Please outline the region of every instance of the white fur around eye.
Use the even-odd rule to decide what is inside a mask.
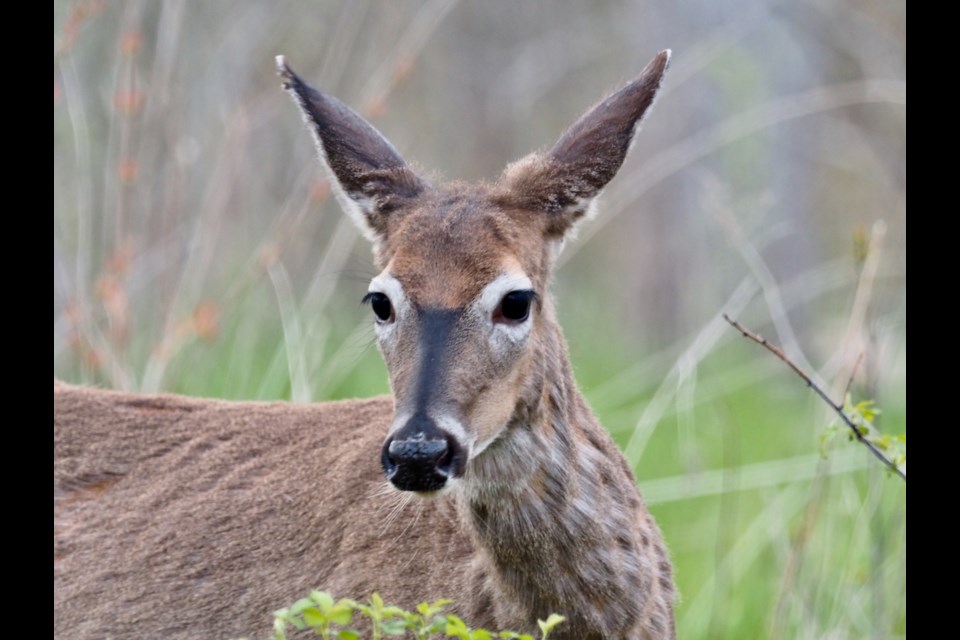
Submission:
[[[376,322],[375,330],[379,339],[384,340],[391,335],[395,326],[408,314],[409,302],[400,282],[387,272],[384,272],[373,278],[368,288],[368,293],[381,293],[389,299],[395,315],[395,321],[387,323]]]
[[[490,337],[491,347],[496,352],[500,352],[522,344],[529,336],[532,324],[532,311],[525,320],[517,323],[494,323],[492,319],[495,311],[505,295],[513,291],[528,290],[533,289],[532,281],[523,273],[514,272],[502,274],[486,285],[476,300],[475,309],[485,322],[492,326]]]

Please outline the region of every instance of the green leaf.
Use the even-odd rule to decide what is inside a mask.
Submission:
[[[451,635],[462,638],[469,638],[469,629],[465,623],[458,617],[454,615],[451,615],[447,617],[445,628],[445,632],[448,636]]]
[[[313,591],[310,596],[312,601],[318,605],[319,609],[326,614],[334,606],[334,599],[328,592]]]
[[[346,629],[338,632],[336,637],[341,640],[359,640],[361,636],[357,631],[350,629]]]
[[[315,603],[312,599],[308,598],[302,598],[294,603],[289,609],[290,613],[294,615],[298,615],[302,613],[306,608],[314,607]]]
[[[542,638],[545,640],[548,636],[551,630],[564,621],[565,617],[555,613],[550,615],[546,621],[538,620],[538,624],[542,634]]]
[[[308,607],[302,611],[303,618],[307,625],[314,628],[322,626],[323,624],[327,622],[327,616],[315,607]]]
[[[444,615],[437,615],[432,620],[430,624],[424,629],[429,633],[442,633],[446,627],[448,616]]]
[[[340,601],[327,612],[328,619],[333,623],[341,626],[348,625],[353,615],[353,611],[349,604],[342,601]]]
[[[383,632],[389,635],[404,635],[410,624],[405,620],[393,620],[389,621],[383,622],[382,627]]]
[[[273,626],[274,630],[274,640],[287,640],[286,633],[286,625],[285,621],[281,617],[275,618]],[[284,612],[287,610],[282,610],[280,611]]]

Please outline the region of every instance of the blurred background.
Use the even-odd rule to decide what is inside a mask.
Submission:
[[[54,377],[111,388],[245,399],[283,399],[304,402],[388,392],[368,313],[358,304],[374,271],[368,246],[335,203],[296,108],[280,88],[272,59],[281,52],[308,82],[338,96],[373,121],[410,161],[438,179],[495,179],[506,163],[551,143],[586,108],[635,74],[662,48],[675,52],[666,85],[622,170],[601,198],[599,216],[565,249],[554,289],[578,379],[596,413],[625,450],[671,549],[679,587],[678,630],[682,638],[886,638],[906,635],[906,487],[835,426],[834,417],[780,361],[734,332],[719,315],[725,312],[778,343],[837,399],[876,400],[882,433],[905,433],[906,370],[905,73],[905,3],[889,0],[550,2],[412,0],[189,2],[54,1]]]

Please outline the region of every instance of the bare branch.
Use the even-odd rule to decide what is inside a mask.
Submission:
[[[724,313],[723,318],[745,337],[762,346],[772,353],[791,368],[824,402],[828,404],[841,419],[850,429],[857,440],[869,449],[876,457],[906,482],[906,475],[895,462],[888,458],[879,447],[865,437],[851,417],[844,410],[842,405],[837,403],[819,386],[812,379],[807,373],[796,364],[778,347],[768,341],[760,335],[747,329]]]

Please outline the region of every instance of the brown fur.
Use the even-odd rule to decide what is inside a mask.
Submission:
[[[663,53],[637,79],[584,115],[549,152],[511,164],[498,184],[433,186],[420,179],[371,125],[334,98],[309,88],[284,64],[280,70],[315,137],[342,201],[374,242],[376,263],[401,289],[409,310],[381,324],[380,346],[388,365],[394,397],[300,406],[277,403],[237,403],[99,391],[55,383],[55,635],[66,638],[217,637],[266,633],[271,612],[318,586],[341,596],[364,598],[374,591],[403,606],[447,596],[470,625],[533,631],[537,619],[556,611],[568,617],[552,638],[674,638],[672,575],[663,541],[638,492],[628,463],[590,412],[575,383],[547,287],[560,241],[620,167],[641,117],[653,101],[668,60]],[[379,466],[384,439],[427,422],[402,418],[417,413],[452,431],[467,458],[439,495],[419,496],[390,489]],[[537,295],[528,319],[514,324],[530,330],[511,335],[480,305],[489,284],[503,274],[526,276]]]
[[[241,403],[112,392],[54,383],[54,622],[57,638],[227,638],[241,635],[264,636],[270,628],[271,613],[319,586],[339,595],[367,596],[376,589],[388,600],[414,606],[418,594],[443,592],[455,571],[418,571],[428,558],[452,568],[456,559],[470,551],[453,514],[440,503],[401,502],[397,493],[386,493],[377,457],[393,410],[390,397],[304,406],[281,403]],[[384,571],[384,554],[396,558],[391,570]],[[463,598],[464,591],[457,589],[450,596]]]

